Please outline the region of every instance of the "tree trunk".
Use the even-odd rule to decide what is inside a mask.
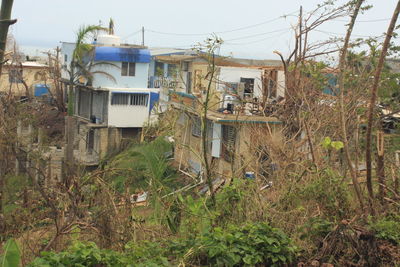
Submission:
[[[373,117],[376,103],[378,88],[380,80],[382,70],[384,65],[384,61],[387,53],[396,23],[400,10],[400,0],[399,0],[395,10],[388,28],[381,52],[376,70],[375,72],[373,85],[371,91],[371,97],[369,105],[368,114],[368,123],[366,137],[366,172],[367,170],[366,179],[367,187],[370,201],[374,200],[373,199],[372,170],[372,166],[371,162],[372,160],[371,151],[372,135],[372,131]]]
[[[8,33],[9,26],[15,23],[16,23],[17,20],[10,20],[13,3],[13,0],[2,0],[1,8],[0,13],[0,77],[2,73],[2,68],[4,61],[4,56],[5,52]]]
[[[202,130],[201,135],[202,153],[204,164],[205,171],[204,171],[206,182],[209,188],[210,192],[211,200],[214,208],[216,204],[215,192],[214,191],[212,177],[211,163],[209,162],[207,152],[207,115],[209,107],[210,96],[211,86],[214,78],[215,72],[215,58],[214,51],[211,51],[212,55],[210,54],[211,62],[209,62],[210,68],[210,79],[208,83],[205,101],[204,100],[203,107],[203,113],[201,119],[201,124]]]
[[[384,161],[384,155],[381,155],[377,154],[376,162],[377,166],[377,171],[376,169],[379,186],[379,192],[378,196],[379,200],[383,205],[384,203],[384,198],[386,195],[385,185],[386,186],[385,180]]]
[[[386,189],[384,163],[384,134],[382,130],[380,130],[377,135],[377,146],[376,165],[377,167],[376,172],[379,184],[379,191],[378,198],[382,205],[384,205],[384,198],[386,195]]]
[[[348,142],[347,135],[346,116],[345,118],[346,113],[344,109],[344,73],[345,67],[346,57],[351,35],[354,27],[355,22],[362,4],[363,4],[364,0],[358,0],[355,5],[354,9],[348,29],[346,35],[342,50],[340,55],[339,68],[340,72],[338,77],[340,94],[339,96],[340,114],[341,125],[342,139],[344,146],[344,150],[346,157],[347,162],[351,173],[352,181],[356,195],[360,204],[361,209],[364,210],[363,200],[360,187],[357,178],[357,171],[354,169],[359,167],[357,166],[354,167],[351,159]]]
[[[64,182],[67,187],[70,185],[70,178],[74,173],[74,168],[73,170],[74,162],[73,152],[74,146],[74,134],[76,122],[75,118],[72,116],[66,116],[66,123],[65,132],[66,142],[65,163],[65,169],[66,171],[64,175]]]

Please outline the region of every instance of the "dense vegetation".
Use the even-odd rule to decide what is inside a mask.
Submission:
[[[400,150],[399,127],[382,111],[399,111],[399,74],[380,64],[387,53],[376,37],[349,42],[353,25],[349,25],[347,38],[330,40],[316,44],[307,43],[308,34],[327,21],[340,18],[356,19],[358,13],[369,9],[362,0],[355,0],[339,6],[333,1],[326,1],[310,13],[310,18],[301,17],[295,37],[296,45],[288,60],[276,51],[281,58],[285,74],[286,96],[285,102],[275,106],[273,116],[284,122],[279,130],[248,124],[254,143],[252,156],[244,160],[240,153],[231,152],[232,173],[220,184],[214,186],[213,180],[218,174],[209,160],[206,142],[208,102],[212,80],[204,98],[199,97],[195,106],[199,108],[197,116],[201,118],[201,148],[186,147],[204,164],[203,172],[195,177],[174,160],[173,148],[180,140],[172,140],[177,130],[176,123],[181,114],[174,108],[160,116],[157,124],[147,125],[143,130],[141,143],[134,138],[124,150],[112,152],[95,170],[73,165],[64,181],[48,182],[39,180],[33,171],[43,172],[40,163],[16,174],[15,159],[19,154],[15,132],[19,122],[31,121],[34,128],[40,128],[38,114],[32,114],[33,101],[22,103],[13,97],[1,98],[0,121],[0,169],[5,175],[1,177],[0,241],[1,245],[0,266],[278,266],[400,266],[400,222],[399,167],[395,153]],[[213,77],[215,53],[222,41],[212,38],[207,40],[202,56],[209,59],[208,77]],[[39,163],[52,141],[49,133],[38,149],[23,152]],[[259,171],[257,179],[245,179],[246,162],[257,162]],[[328,62],[339,51],[340,63],[334,69]],[[394,57],[400,49],[392,44],[388,53]],[[325,45],[344,48],[329,53]],[[87,48],[84,34],[80,36],[82,46]],[[338,83],[329,84],[333,75]],[[322,94],[328,88],[331,95]],[[327,61],[320,60],[321,52]],[[234,122],[237,130],[242,126]],[[146,195],[145,201],[137,200]],[[373,97],[375,91],[379,103]],[[389,130],[386,124],[393,124]]]

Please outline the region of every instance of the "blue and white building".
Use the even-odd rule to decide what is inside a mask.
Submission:
[[[159,98],[159,88],[148,89],[149,66],[151,61],[150,51],[145,46],[127,45],[121,44],[120,37],[113,35],[99,35],[92,45],[93,48],[84,59],[87,72],[76,78],[74,89],[74,117],[76,121],[76,127],[74,140],[74,158],[83,165],[97,165],[102,158],[112,151],[120,149],[124,144],[125,139],[134,138],[140,135],[142,127],[153,119],[152,110]],[[69,78],[68,71],[75,47],[75,43],[62,43],[62,49],[64,69],[63,77],[67,82]]]

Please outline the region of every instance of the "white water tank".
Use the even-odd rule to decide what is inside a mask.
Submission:
[[[110,46],[120,46],[121,42],[121,38],[119,36],[113,35],[99,35],[97,38],[97,44],[101,45]]]

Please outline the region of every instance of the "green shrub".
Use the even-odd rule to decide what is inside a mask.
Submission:
[[[195,252],[193,256],[197,262],[195,264],[214,266],[253,266],[259,264],[263,264],[267,266],[280,266],[292,262],[295,256],[296,248],[291,244],[291,240],[280,230],[272,227],[264,223],[250,223],[242,227],[234,225],[229,225],[227,229],[215,228],[214,231],[198,237],[193,248]]]
[[[0,266],[3,267],[10,267],[19,266],[20,264],[21,257],[19,248],[17,244],[14,239],[9,239],[5,244],[3,248],[3,253],[0,257]]]
[[[181,239],[152,242],[147,241],[138,243],[131,242],[126,245],[124,252],[99,249],[93,242],[85,243],[77,242],[65,252],[56,253],[52,252],[44,252],[40,258],[36,258],[28,267],[51,266],[136,266],[146,267],[151,266],[172,266],[172,263],[184,262],[186,261],[196,265],[205,266],[252,266],[260,264],[268,266],[279,266],[290,263],[294,260],[296,249],[292,244],[290,239],[280,230],[263,223],[250,223],[242,227],[231,225],[224,229],[217,227],[211,232],[202,235]]]
[[[310,218],[306,223],[299,228],[300,236],[301,239],[306,239],[311,240],[317,243],[317,244],[321,242],[333,229],[333,223],[323,218],[317,217],[313,217],[315,218]]]
[[[376,237],[377,237],[381,239],[387,240],[399,246],[400,242],[400,216],[389,216],[391,217],[386,217],[378,220],[375,222],[370,222],[370,229],[374,231],[376,233]]]
[[[41,267],[74,266],[117,266],[127,266],[125,259],[120,253],[110,250],[101,250],[92,242],[85,243],[77,242],[70,247],[67,251],[58,253],[52,252],[42,252],[41,258],[37,258],[31,263],[27,266],[34,267]]]
[[[341,218],[345,217],[347,213],[348,215],[350,205],[349,196],[349,192],[348,188],[346,184],[342,182],[342,178],[335,172],[329,169],[326,169],[321,172],[312,182],[308,184],[302,189],[301,189],[299,194],[303,200],[310,201],[316,201],[320,207],[327,215],[334,216]]]
[[[40,258],[37,258],[27,266],[34,267],[80,266],[82,267],[101,266],[123,267],[128,266],[143,267],[170,266],[170,265],[166,257],[162,256],[166,250],[161,247],[158,243],[144,242],[136,245],[132,243],[126,245],[126,251],[123,253],[111,250],[100,249],[92,242],[85,243],[77,242],[66,251],[58,253],[52,252],[43,252]]]
[[[125,246],[126,251],[125,252],[125,256],[129,262],[134,263],[132,266],[151,267],[163,266],[168,267],[166,266],[171,266],[166,256],[167,254],[167,249],[162,246],[160,242],[153,242],[146,241],[138,243],[130,242]]]

